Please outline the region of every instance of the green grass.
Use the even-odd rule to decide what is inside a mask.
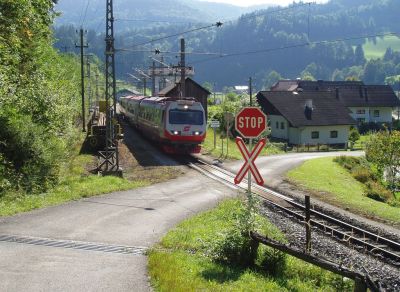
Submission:
[[[210,154],[215,157],[222,159],[233,159],[237,160],[244,159],[240,152],[233,138],[228,139],[228,155],[226,155],[226,151],[227,139],[220,139],[220,132],[216,132],[216,148],[214,148],[214,132],[210,127],[207,131],[206,138],[202,146],[205,153]],[[284,153],[284,152],[274,146],[268,145],[268,141],[265,148],[260,154],[260,156],[263,156]],[[223,140],[223,145],[222,143]]]
[[[384,56],[386,49],[390,47],[394,50],[399,51],[400,49],[400,38],[399,38],[395,36],[386,36],[382,39],[383,38],[377,38],[377,41],[375,45],[374,43],[369,41],[365,44],[363,46],[365,56],[367,60],[381,58]]]
[[[349,172],[333,161],[333,156],[326,158],[320,158],[307,161],[299,167],[288,172],[287,177],[295,183],[311,191],[323,200],[348,209],[354,212],[368,217],[379,218],[397,223],[400,223],[400,208],[393,207],[385,203],[376,201],[364,196],[365,189],[364,185],[353,178]]]
[[[157,247],[153,248],[149,253],[149,270],[152,284],[156,291],[298,291],[334,291],[342,289],[350,292],[352,283],[346,283],[342,285],[340,277],[292,257],[287,256],[285,265],[281,273],[275,276],[270,275],[263,271],[260,267],[246,268],[214,261],[208,256],[209,247],[220,237],[222,233],[234,227],[236,223],[235,215],[242,204],[240,200],[228,200],[219,204],[217,208],[198,215],[183,222],[165,236]],[[277,228],[258,215],[257,220],[260,232],[278,240],[285,240]],[[259,253],[268,249],[264,246],[259,246]]]
[[[62,175],[63,179],[58,186],[46,193],[38,195],[29,195],[15,192],[6,194],[0,198],[0,216],[7,216],[36,209],[60,204],[69,201],[120,190],[126,190],[149,185],[148,181],[130,181],[121,178],[110,176],[105,177],[94,175],[90,175],[86,174],[85,167],[94,158],[89,155],[77,155],[71,162],[64,166]]]

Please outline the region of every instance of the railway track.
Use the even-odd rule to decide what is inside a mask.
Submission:
[[[351,245],[356,249],[363,251],[367,251],[371,254],[386,260],[395,266],[400,267],[400,243],[363,229],[313,209],[312,208],[310,225],[314,228],[321,230],[326,235],[334,238],[345,244]],[[252,183],[252,192],[262,198],[268,204],[276,208],[281,212],[286,213],[289,217],[293,217],[300,221],[305,222],[305,206],[292,198],[279,193],[269,188]],[[213,179],[217,180],[231,187],[246,191],[248,182],[244,180],[239,185],[235,185],[234,180],[235,174],[210,163],[194,158],[194,160],[188,163],[190,167]]]

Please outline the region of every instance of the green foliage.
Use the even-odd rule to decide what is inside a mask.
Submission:
[[[356,141],[360,139],[360,133],[359,133],[357,128],[356,127],[352,127],[350,131],[348,140],[352,143],[352,147],[354,145]]]
[[[7,173],[9,174],[15,171],[15,174],[11,176],[14,185],[30,193],[43,191],[56,184],[58,180],[59,164],[59,158],[63,156],[64,146],[61,140],[47,132],[43,126],[34,124],[29,116],[18,113],[13,109],[3,108],[0,112],[0,121],[3,126],[0,129],[0,142],[1,140],[0,150],[3,160],[9,162],[0,176],[7,177]]]
[[[320,158],[307,161],[301,166],[295,169],[291,170],[288,174],[289,179],[293,182],[309,190],[320,199],[343,208],[347,208],[353,212],[370,217],[377,217],[396,222],[400,222],[400,214],[399,209],[390,204],[376,201],[367,197],[366,194],[367,187],[353,178],[350,172],[334,162],[331,156],[326,158]]]
[[[182,222],[175,228],[168,232],[159,245],[149,252],[149,271],[152,283],[156,291],[266,291],[334,291],[340,288],[340,277],[294,258],[275,251],[262,245],[258,246],[258,253],[256,263],[250,267],[225,261],[215,260],[210,255],[210,246],[219,244],[223,234],[228,234],[229,230],[233,230],[239,220],[238,214],[245,212],[243,202],[236,199],[223,201],[214,209],[195,216]],[[255,219],[258,231],[277,241],[285,242],[283,234],[263,217],[256,215]],[[352,282],[350,281],[339,291],[351,291]],[[242,241],[235,237],[235,241]],[[234,246],[241,246],[239,243]]]
[[[372,169],[369,163],[363,158],[344,156],[334,158],[334,161],[341,165],[343,167],[347,169],[356,180],[364,184],[366,187],[365,195],[369,198],[373,199],[377,201],[389,203],[394,199],[393,195],[379,180],[376,174]]]
[[[215,260],[246,267],[254,265],[257,258],[257,254],[258,244],[251,239],[249,233],[256,228],[255,216],[253,208],[250,209],[239,201],[238,201],[236,206],[235,213],[232,218],[234,223],[231,227],[224,230],[223,232],[219,233],[215,240],[210,244],[208,257],[209,256]]]
[[[391,189],[395,189],[398,183],[398,179],[400,172],[400,131],[384,131],[372,135],[366,146],[366,156],[367,160],[376,165],[379,175],[387,181]]]
[[[0,118],[2,126],[0,130],[0,194],[11,189],[24,191],[30,193],[42,192],[58,183],[59,167],[74,140],[74,126],[77,122],[78,118],[77,110],[79,106],[79,68],[76,57],[68,56],[59,56],[52,47],[52,38],[51,27],[55,14],[53,10],[53,1],[47,0],[5,0],[0,2],[0,28],[2,32],[0,40]]]
[[[367,184],[367,187],[366,196],[377,201],[384,202],[389,202],[392,198],[393,200],[393,194],[379,183],[380,182],[371,181],[367,181],[366,186]]]

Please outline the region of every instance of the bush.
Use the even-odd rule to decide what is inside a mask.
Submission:
[[[368,123],[361,123],[358,128],[359,128],[359,133],[363,135],[368,133],[369,132],[376,132],[381,131],[387,129],[387,127],[385,124],[370,122]]]
[[[393,199],[393,194],[381,185],[380,183],[372,181],[367,182],[367,188],[366,196],[377,201],[384,202],[388,202]]]
[[[213,244],[210,250],[211,256],[214,260],[246,267],[252,266],[255,262],[257,255],[258,243],[253,241],[250,237],[249,233],[245,233],[240,230],[236,228],[233,228],[228,231],[218,238]]]
[[[284,273],[286,266],[286,261],[287,257],[285,253],[275,250],[271,248],[266,248],[262,255],[261,267],[262,267],[265,272],[272,276],[276,276]]]
[[[357,180],[360,182],[365,184],[366,183],[371,180],[376,182],[376,178],[372,171],[367,167],[360,165],[358,166],[354,166],[351,171],[352,176]]]
[[[346,169],[351,171],[354,167],[360,165],[360,158],[356,157],[348,156],[338,156],[340,157],[336,157],[332,160],[335,162]]]
[[[42,192],[53,186],[58,182],[59,166],[60,158],[63,157],[64,149],[62,141],[46,131],[44,127],[32,122],[31,116],[20,114],[15,110],[3,109],[0,112],[0,141],[4,141],[0,146],[0,152],[1,156],[0,163],[0,176],[2,179],[3,190],[0,191],[4,191],[11,186],[16,189],[22,189],[30,193]]]

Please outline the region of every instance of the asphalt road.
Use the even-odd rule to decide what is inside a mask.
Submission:
[[[125,245],[131,247],[151,247],[171,228],[184,219],[202,210],[210,208],[223,198],[236,195],[236,191],[190,170],[185,176],[163,183],[144,188],[89,198],[16,216],[0,219],[0,237],[5,234],[44,239],[75,241],[101,244],[105,246]],[[48,246],[39,240],[33,244],[0,241],[0,291],[151,291],[148,281],[146,267],[147,261],[144,255],[127,254]]]
[[[356,156],[360,156],[365,154],[361,151],[345,152],[341,151],[339,152],[321,152],[299,153],[293,153],[281,155],[267,156],[258,157],[255,163],[264,179],[266,185],[273,187],[277,187],[283,180],[286,172],[295,167],[301,165],[304,161],[315,158],[333,156],[347,155]],[[237,173],[243,164],[243,161],[236,161],[232,162],[224,163],[224,167],[229,170],[233,172]]]

